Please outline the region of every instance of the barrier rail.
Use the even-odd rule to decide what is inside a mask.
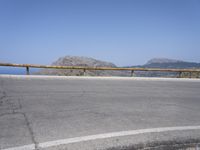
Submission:
[[[196,73],[200,74],[200,69],[170,69],[152,68],[126,68],[118,67],[114,68],[108,67],[96,67],[78,66],[56,66],[42,65],[24,64],[20,64],[4,63],[0,63],[0,66],[17,67],[25,67],[26,69],[26,74],[29,75],[30,73],[30,69],[28,68],[38,68],[55,69],[68,69],[83,70],[83,71],[85,75],[86,70],[105,70],[124,71],[131,71],[131,76],[135,75],[134,74],[134,71],[151,71],[168,72],[177,72],[179,73],[179,77],[181,77],[181,73],[185,72],[189,72],[190,74],[190,78],[192,73]]]

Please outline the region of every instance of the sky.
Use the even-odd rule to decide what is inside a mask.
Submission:
[[[74,56],[85,56],[107,61],[112,62],[119,66],[138,65],[144,64],[150,59],[159,57],[176,59],[195,62],[200,62],[200,0],[0,0],[0,62],[19,63],[44,64],[50,64],[59,58],[67,55]]]

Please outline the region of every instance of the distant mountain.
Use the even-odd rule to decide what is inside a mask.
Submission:
[[[179,69],[184,68],[200,68],[200,63],[190,62],[183,61],[179,60],[172,59],[162,58],[155,58],[150,60],[145,64],[140,67],[155,68],[181,68]]]
[[[164,58],[154,58],[150,60],[146,62],[146,64],[138,66],[131,66],[134,67],[150,68],[154,68],[173,69],[184,69],[188,68],[189,69],[196,68],[200,68],[200,63],[191,62],[187,62],[185,61],[172,59]],[[179,74],[176,72],[168,72],[150,71],[146,72],[138,71],[140,72],[136,72],[137,77],[138,76],[159,77],[177,77]],[[189,74],[187,73],[185,73],[184,76],[189,76]]]
[[[116,67],[116,65],[110,62],[103,61],[88,57],[76,56],[64,56],[66,57],[62,57],[60,58],[56,61],[52,63],[52,65],[67,66],[86,66],[101,67]]]
[[[163,58],[152,58],[154,59],[150,59],[146,64],[147,65],[157,63],[161,63],[159,64],[164,63],[171,63],[184,62],[182,61],[173,59]]]
[[[52,65],[63,66],[81,66],[98,67],[113,67],[113,68],[117,67],[116,65],[110,62],[103,61],[87,57],[71,56],[66,56],[60,58],[56,61],[52,63]],[[40,74],[57,75],[75,76],[79,76],[83,75],[83,70],[74,70],[50,69],[42,69],[36,74]],[[120,71],[105,71],[87,70],[86,73],[86,75],[93,76],[125,76],[127,75],[126,72]]]

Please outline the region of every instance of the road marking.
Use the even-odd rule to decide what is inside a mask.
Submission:
[[[200,126],[179,126],[177,127],[166,127],[156,128],[144,129],[134,130],[115,132],[108,133],[93,135],[85,136],[72,138],[64,139],[59,140],[51,141],[40,143],[38,145],[39,148],[47,148],[55,146],[64,145],[75,143],[88,141],[102,139],[118,137],[136,135],[140,134],[153,133],[157,133],[173,131],[181,131],[192,130],[196,130],[200,129]],[[16,147],[5,149],[2,150],[34,150],[34,146],[32,143],[31,145],[27,145],[19,147]]]
[[[33,144],[29,144],[31,145],[27,145],[16,147],[15,147],[4,149],[2,150],[35,150],[35,145]]]
[[[102,134],[92,135],[80,137],[71,138],[59,140],[47,142],[41,143],[40,142],[39,147],[44,148],[55,146],[66,144],[69,144],[74,143],[87,141],[101,139],[116,137],[126,136],[142,134],[149,133],[155,133],[171,131],[176,131],[191,130],[200,129],[200,126],[183,126],[181,127],[169,127],[157,128],[145,129],[133,130],[117,132],[108,133]]]

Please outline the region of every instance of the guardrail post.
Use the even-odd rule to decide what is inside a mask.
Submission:
[[[131,70],[131,77],[132,77],[136,76],[134,74],[134,70]]]
[[[178,78],[182,78],[181,77],[182,72],[179,72]]]
[[[26,70],[26,74],[29,75],[30,75],[29,68],[27,65]]]
[[[83,69],[83,76],[87,75],[86,74],[86,69]]]
[[[199,150],[200,145],[198,144],[197,143],[195,150]]]
[[[189,72],[189,77],[192,78],[192,72]]]
[[[199,72],[195,72],[195,78],[199,78]]]

